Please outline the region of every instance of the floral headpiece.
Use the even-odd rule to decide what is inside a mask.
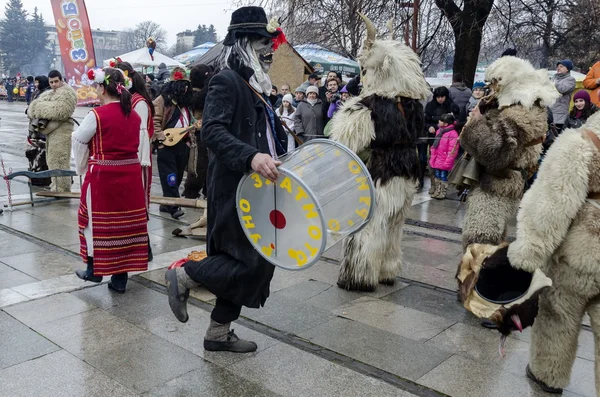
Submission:
[[[175,71],[173,75],[173,80],[180,80],[184,79],[185,76],[184,75],[181,71]]]
[[[117,58],[113,58],[110,62],[109,65],[111,68],[115,68],[119,65],[118,64],[123,62],[120,57],[115,57]]]
[[[286,43],[287,43],[287,39],[281,28],[278,28],[275,30],[280,32],[279,35],[278,35],[272,39],[273,45],[273,51],[277,50],[280,45]]]
[[[96,69],[90,69],[87,73],[87,77],[91,82],[108,86],[110,82],[110,75],[106,74],[106,72],[102,69],[98,68]],[[126,88],[128,91],[132,86],[132,81],[123,71],[119,69],[114,69],[120,71],[124,77],[124,83],[117,83],[117,90],[120,94],[122,90],[121,90],[119,86]]]
[[[266,29],[269,33],[273,33],[279,29],[280,27],[279,21],[277,17],[273,17],[269,22],[266,27]]]

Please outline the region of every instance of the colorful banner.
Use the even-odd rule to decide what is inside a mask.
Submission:
[[[92,86],[82,83],[82,79],[86,74],[87,70],[96,66],[91,29],[84,0],[51,0],[58,36],[58,40],[65,73],[64,77],[68,84],[76,90],[79,105],[85,105],[98,103],[96,92]]]

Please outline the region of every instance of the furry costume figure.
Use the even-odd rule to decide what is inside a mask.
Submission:
[[[375,184],[376,206],[373,217],[364,229],[344,240],[344,257],[342,261],[338,283],[339,287],[351,290],[373,291],[379,283],[393,285],[401,267],[401,251],[400,244],[404,219],[417,189],[419,165],[416,149],[418,133],[423,127],[423,107],[418,101],[427,97],[428,90],[418,56],[409,48],[400,42],[392,40],[375,40],[375,27],[365,16],[361,15],[367,24],[368,35],[360,59],[362,74],[363,89],[360,95],[347,101],[331,121],[331,138],[347,146],[356,153],[370,151],[369,159],[365,162]]]
[[[77,97],[75,92],[68,84],[64,84],[56,90],[49,90],[43,93],[35,100],[30,105],[27,112],[30,119],[43,119],[50,120],[45,129],[41,131],[46,137],[46,156],[48,168],[51,169],[70,170],[71,143],[71,136],[73,132],[74,124],[72,117],[77,103]],[[59,192],[69,192],[71,188],[71,177],[52,177],[52,190]]]
[[[513,267],[531,271],[542,268],[553,281],[553,287],[542,292],[539,302],[539,312],[532,329],[529,374],[550,388],[561,389],[568,385],[572,366],[575,359],[581,322],[585,311],[589,314],[595,337],[596,351],[596,392],[600,395],[600,227],[598,221],[600,214],[600,153],[584,129],[600,137],[600,114],[595,113],[581,129],[564,131],[548,151],[539,171],[536,181],[524,196],[517,218],[517,240],[509,246],[508,257]]]
[[[486,81],[491,82],[493,94],[483,99],[479,105],[480,116],[472,115],[462,131],[460,138],[461,145],[482,167],[478,183],[469,194],[463,228],[462,240],[464,250],[472,243],[499,245],[504,239],[508,221],[515,216],[530,172],[537,166],[547,128],[547,119],[546,106],[550,106],[559,95],[548,79],[546,70],[536,71],[529,62],[515,57],[507,56],[495,61],[486,71]]]

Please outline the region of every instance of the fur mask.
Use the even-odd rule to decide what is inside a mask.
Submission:
[[[538,101],[541,106],[548,107],[552,106],[560,95],[555,88],[549,78],[546,70],[536,70],[530,62],[513,56],[505,56],[492,63],[486,70],[486,81],[496,84],[497,90],[496,95],[500,108],[507,107],[512,105],[519,104],[530,110]]]
[[[420,58],[409,47],[398,41],[392,40],[375,40],[376,31],[373,23],[365,16],[359,13],[367,25],[367,35],[359,61],[361,68],[363,90],[361,94],[365,96],[375,94],[382,97],[393,98],[400,96],[419,100],[428,98],[429,93],[428,86],[421,68]]]

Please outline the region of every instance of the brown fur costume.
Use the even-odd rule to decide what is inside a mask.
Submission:
[[[472,155],[482,168],[479,181],[468,197],[466,214],[464,219],[462,240],[464,249],[474,243],[498,245],[504,240],[508,221],[515,216],[530,171],[536,167],[542,148],[540,138],[545,136],[547,129],[547,117],[545,107],[552,104],[558,95],[548,79],[546,71],[537,71],[526,61],[513,57],[504,57],[491,64],[486,73],[486,80],[494,82],[497,89],[494,100],[482,107],[482,117],[469,119],[460,136],[460,142],[465,151]]]

